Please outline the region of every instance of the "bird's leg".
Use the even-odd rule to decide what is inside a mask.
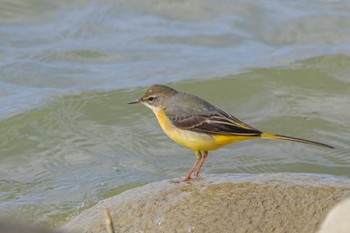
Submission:
[[[190,171],[186,177],[185,176],[185,181],[189,180],[191,179],[191,175],[199,162],[202,158],[202,153],[199,151],[197,151],[195,152],[197,159],[193,165]]]
[[[197,170],[194,175],[197,176],[199,176],[199,173],[202,166],[205,160],[208,155],[208,151],[204,151],[203,154],[202,158],[201,159],[200,163]]]

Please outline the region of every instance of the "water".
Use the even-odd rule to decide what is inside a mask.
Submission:
[[[195,94],[232,113],[239,118],[262,130],[306,138],[330,144],[337,148],[332,150],[287,142],[260,140],[248,141],[229,146],[210,154],[203,169],[203,173],[263,173],[286,172],[329,174],[350,177],[350,158],[349,154],[350,128],[350,4],[346,1],[195,1],[81,1],[11,1],[0,3],[0,193],[0,215],[33,223],[41,223],[51,226],[61,225],[71,216],[93,205],[102,199],[153,181],[185,176],[195,159],[192,152],[175,144],[163,134],[151,112],[142,106],[131,106],[126,103],[139,97],[147,86],[156,83],[168,84],[179,90]]]

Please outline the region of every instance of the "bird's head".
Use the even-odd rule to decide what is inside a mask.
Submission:
[[[160,108],[164,108],[167,101],[178,92],[175,90],[167,86],[158,84],[155,84],[147,89],[143,96],[141,97],[137,100],[129,102],[129,104],[137,104],[139,103],[143,104],[151,109],[152,111],[157,112]]]

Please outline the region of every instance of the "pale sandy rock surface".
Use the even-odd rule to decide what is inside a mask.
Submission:
[[[194,181],[177,183],[172,180],[166,180],[150,184],[124,192],[118,195],[100,202],[94,207],[83,212],[69,221],[62,229],[66,231],[102,233],[106,233],[103,210],[106,206],[110,210],[116,232],[218,232],[222,233],[227,232],[288,232],[309,233],[316,232],[327,213],[335,204],[350,195],[350,179],[335,177],[324,175],[296,174],[264,174],[262,175],[208,175]]]

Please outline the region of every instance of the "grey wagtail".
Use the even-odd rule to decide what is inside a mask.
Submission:
[[[179,144],[194,151],[197,159],[185,179],[189,180],[195,168],[198,167],[194,175],[198,177],[201,168],[208,155],[208,151],[215,150],[229,144],[246,140],[258,138],[269,139],[278,139],[304,143],[316,145],[329,148],[334,148],[332,146],[317,142],[294,137],[291,137],[278,134],[272,134],[263,132],[243,122],[227,112],[220,109],[200,98],[190,94],[179,92],[167,86],[156,84],[147,89],[144,95],[136,101],[129,102],[129,104],[136,104],[141,103],[148,107],[154,112],[163,131],[173,140]]]

